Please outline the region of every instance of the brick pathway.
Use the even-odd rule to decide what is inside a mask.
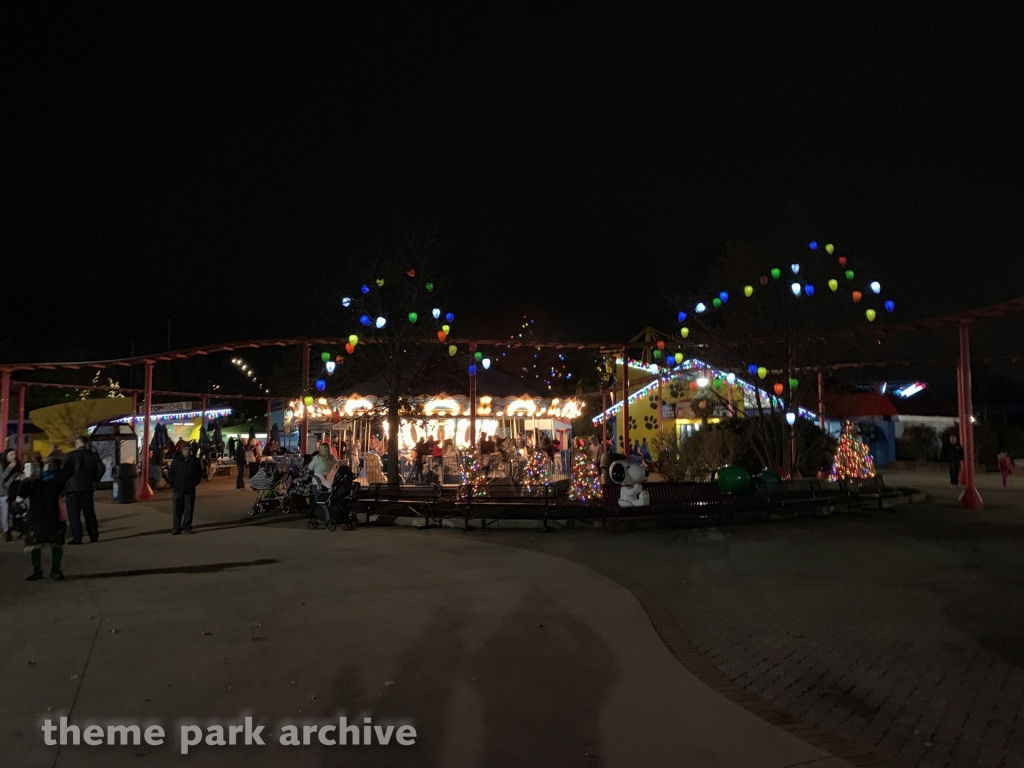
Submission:
[[[622,534],[565,534],[508,542],[569,557],[652,592],[668,609],[691,644],[737,685],[821,730],[833,732],[900,765],[955,768],[1024,767],[1024,526],[1004,512],[971,516],[949,507],[922,505],[892,513],[701,530],[656,530]]]

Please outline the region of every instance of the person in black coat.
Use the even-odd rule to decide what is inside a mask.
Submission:
[[[245,454],[247,438],[240,437],[234,450],[234,454],[236,469],[236,490],[244,490],[244,476],[247,465]]]
[[[63,548],[67,524],[61,517],[60,498],[65,486],[62,471],[57,470],[55,462],[50,461],[45,464],[41,473],[37,462],[26,462],[24,477],[19,483],[16,498],[29,500],[24,539],[26,551],[30,553],[34,572],[25,580],[32,581],[41,579],[43,575],[41,550],[45,547],[51,548],[51,578],[62,581],[64,577],[61,567]]]
[[[168,479],[173,491],[173,526],[172,535],[178,535],[183,531],[194,534],[192,527],[196,488],[202,480],[203,472],[201,462],[193,455],[191,445],[185,444],[173,459],[168,474]]]
[[[94,504],[94,484],[101,479],[105,471],[105,466],[97,453],[91,450],[85,437],[77,437],[75,441],[75,450],[66,456],[62,468],[65,499],[72,536],[71,545],[82,545],[82,529],[81,518],[83,514],[90,542],[95,543],[98,539],[98,527]]]
[[[959,476],[961,464],[965,457],[964,450],[956,435],[950,435],[949,442],[944,449],[944,454],[949,466],[950,483],[955,486],[959,484]]]

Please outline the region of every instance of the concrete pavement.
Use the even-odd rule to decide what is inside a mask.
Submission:
[[[694,677],[668,650],[632,593],[586,566],[542,552],[499,546],[483,535],[388,529],[327,532],[306,530],[301,522],[248,525],[244,513],[252,494],[235,492],[222,480],[200,487],[196,536],[169,537],[170,499],[125,506],[100,504],[101,542],[67,549],[67,581],[26,583],[27,557],[15,543],[0,546],[0,647],[4,651],[0,671],[0,750],[4,764],[23,766],[297,765],[480,766],[740,766],[833,768],[845,764],[722,697]],[[420,737],[413,747],[199,746],[183,757],[176,746],[176,722],[232,724],[248,713],[276,734],[282,721],[324,723],[341,715],[414,723]],[[63,714],[76,724],[161,723],[171,736],[163,746],[44,747],[40,722]]]
[[[879,512],[716,528],[641,530],[617,536],[591,531],[530,538],[512,531],[491,539],[505,544],[573,559],[657,599],[667,616],[663,623],[683,637],[688,666],[710,684],[747,696],[750,708],[772,707],[783,710],[798,727],[812,727],[883,758],[887,764],[920,768],[1024,768],[1024,489],[1022,478],[1003,491],[998,476],[985,475],[978,481],[988,508],[977,513],[956,508],[957,489],[925,477],[886,474],[887,483],[926,488],[930,501]]]

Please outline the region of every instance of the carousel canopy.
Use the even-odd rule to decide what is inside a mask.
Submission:
[[[470,411],[468,374],[469,356],[442,357],[432,353],[421,353],[411,357],[402,375],[410,384],[402,398],[403,417],[451,417],[468,416]],[[477,399],[477,416],[572,419],[579,415],[579,405],[575,400],[552,398],[493,364],[487,371],[478,365],[476,377]],[[388,384],[381,375],[364,380],[338,397],[317,397],[310,409],[310,419],[317,420],[348,418],[372,412],[383,412],[387,404]],[[300,416],[303,410],[302,401],[296,401],[290,404],[294,417]]]
[[[410,357],[403,368],[403,380],[409,383],[405,388],[405,395],[412,398],[434,396],[440,393],[468,393],[469,383],[468,367],[472,361],[470,357],[460,353],[453,357],[429,352],[421,352]],[[496,359],[489,369],[485,370],[481,365],[477,365],[476,384],[478,394],[494,398],[545,397],[544,393],[502,369]],[[363,396],[386,397],[389,391],[389,386],[383,375],[377,375],[360,382],[340,396],[347,397],[358,393]]]

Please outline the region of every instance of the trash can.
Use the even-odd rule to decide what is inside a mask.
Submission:
[[[113,480],[113,500],[122,504],[129,504],[136,502],[136,483],[138,474],[136,465],[132,463],[122,463],[115,468]]]

